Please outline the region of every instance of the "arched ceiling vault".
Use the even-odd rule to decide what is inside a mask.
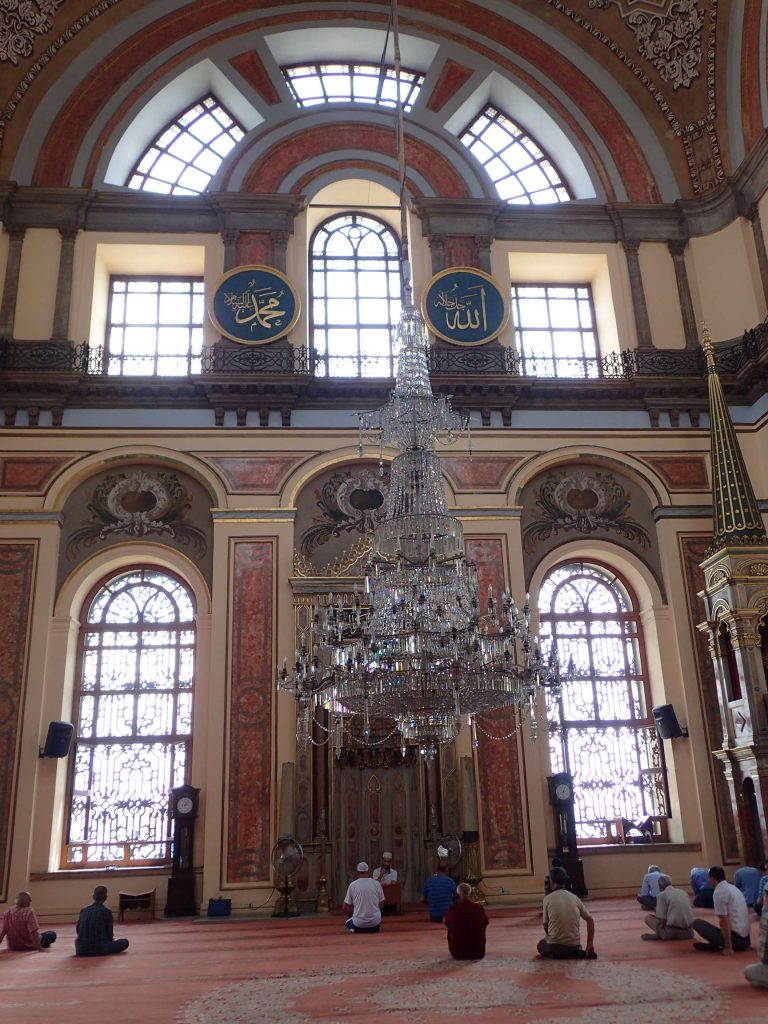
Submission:
[[[487,188],[450,165],[451,137],[445,126],[463,101],[481,91],[493,72],[535,101],[557,129],[569,137],[592,181],[594,198],[649,203],[694,197],[716,188],[732,174],[763,135],[767,114],[765,59],[767,0],[400,0],[401,33],[432,43],[424,95],[409,116],[424,148],[431,133],[434,153],[447,167],[434,173],[436,188],[456,176],[447,194],[475,195]],[[223,178],[244,188],[262,189],[260,162],[265,154],[285,162],[292,145],[289,139],[277,140],[276,130],[293,118],[292,132],[306,143],[308,129],[289,96],[267,44],[270,36],[325,25],[334,26],[340,52],[362,25],[384,32],[390,1],[307,3],[273,0],[53,0],[50,19],[43,5],[29,0],[27,21],[5,6],[2,13],[0,100],[0,178],[47,187],[103,187],[107,157],[143,105],[177,76],[206,57],[249,94],[263,121],[252,129],[246,141],[255,163],[234,173],[235,159]],[[351,163],[337,129],[335,143],[319,150],[334,167]],[[324,173],[321,159],[292,178],[291,190]],[[371,124],[363,107],[348,115],[351,122]],[[383,175],[383,143],[374,147],[373,161]]]

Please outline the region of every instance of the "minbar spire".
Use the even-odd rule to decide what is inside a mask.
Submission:
[[[764,543],[768,541],[760,512],[716,369],[713,344],[708,329],[704,326],[702,346],[707,360],[711,445],[713,507],[713,541],[712,550],[716,551],[730,544]]]

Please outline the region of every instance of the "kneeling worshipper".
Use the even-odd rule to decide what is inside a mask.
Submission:
[[[373,871],[373,878],[381,884],[385,894],[385,902],[382,913],[387,914],[399,913],[400,908],[400,889],[398,885],[398,871],[392,866],[393,855],[389,850],[382,853],[380,866]]]
[[[768,914],[761,915],[758,945],[759,962],[746,967],[744,971],[745,977],[752,985],[768,989]]]
[[[642,940],[680,940],[693,938],[693,913],[687,894],[681,890],[674,887],[669,876],[663,873],[658,878],[659,890],[655,913],[645,916],[645,923],[651,930],[641,935]]]
[[[356,867],[357,877],[349,886],[344,899],[343,909],[348,916],[345,925],[348,931],[358,933],[375,933],[380,931],[381,921],[381,911],[384,904],[384,892],[379,882],[371,877],[368,862],[361,861]]]
[[[486,931],[489,921],[485,908],[471,900],[471,886],[463,881],[457,888],[457,901],[449,906],[444,917],[444,922],[448,932],[448,946],[451,956],[458,960],[478,960],[484,958],[486,947]]]

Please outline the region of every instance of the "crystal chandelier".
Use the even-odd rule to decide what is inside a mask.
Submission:
[[[428,338],[424,320],[412,301],[408,259],[402,259],[403,308],[394,338],[398,359],[396,383],[387,405],[376,413],[360,415],[361,438],[374,436],[380,447],[400,450],[392,462],[385,516],[374,532],[372,557],[366,572],[364,595],[354,594],[352,601],[331,595],[314,606],[309,639],[303,639],[291,673],[285,661],[277,685],[297,698],[298,742],[310,740],[318,707],[331,714],[333,741],[339,749],[348,715],[361,722],[362,743],[370,740],[372,719],[385,720],[400,734],[402,745],[417,745],[424,757],[433,757],[439,745],[452,740],[468,720],[476,743],[477,717],[501,709],[513,709],[521,720],[528,718],[535,739],[537,693],[545,687],[556,697],[562,684],[556,649],[544,657],[531,631],[528,600],[521,612],[507,590],[497,600],[490,587],[481,609],[476,569],[465,558],[462,524],[447,510],[436,444],[443,435],[449,443],[469,425],[452,407],[450,398],[433,396],[428,369]],[[402,111],[398,111],[403,252],[407,254]],[[395,4],[395,68],[400,75]]]

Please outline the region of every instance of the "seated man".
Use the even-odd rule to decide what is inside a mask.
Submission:
[[[384,892],[379,882],[371,877],[368,863],[362,860],[356,867],[357,878],[349,885],[343,905],[347,918],[345,925],[348,931],[358,933],[376,933],[380,931],[381,911],[384,904]]]
[[[0,927],[0,944],[5,937],[9,950],[26,951],[46,951],[56,939],[56,932],[50,931],[40,932],[38,922],[34,911],[31,905],[31,894],[26,891],[22,891],[17,894],[14,906],[8,908],[4,913]]]
[[[585,958],[596,959],[597,955],[594,950],[594,919],[586,910],[582,902],[576,895],[565,888],[567,875],[563,868],[555,867],[549,872],[553,891],[543,899],[543,922],[546,938],[539,941],[537,948],[540,956],[555,959]],[[586,949],[580,946],[580,919],[585,920],[587,926]]]
[[[545,894],[549,894],[552,890],[551,879],[549,874],[545,877],[544,886]],[[560,857],[556,856],[552,858],[551,865],[552,868],[557,867],[564,868],[562,861]],[[573,886],[570,877],[566,874],[566,878],[567,878],[565,887],[570,891],[573,891]]]
[[[446,862],[440,861],[436,873],[427,879],[423,887],[420,902],[427,903],[430,921],[438,923],[442,922],[446,911],[453,902],[456,892],[456,882],[449,876]]]
[[[397,897],[390,899],[390,895],[387,891],[388,886],[396,885],[398,878],[398,871],[392,867],[393,855],[389,850],[382,853],[380,866],[373,871],[373,878],[380,883],[385,893],[385,903],[383,909],[383,913],[388,914],[399,912],[399,902]]]
[[[645,923],[652,931],[641,935],[642,940],[680,940],[693,938],[692,924],[693,916],[688,896],[681,890],[674,887],[669,876],[662,873],[659,877],[659,892],[655,913],[645,916]]]
[[[662,870],[656,865],[650,865],[647,872],[642,881],[640,892],[637,895],[637,899],[643,909],[648,910],[655,910],[659,889],[658,880]]]
[[[696,907],[705,907],[712,908],[713,904],[713,889],[709,882],[709,873],[707,868],[703,868],[693,867],[690,872],[690,877],[691,889],[693,896],[693,905]]]
[[[458,960],[476,960],[484,958],[486,945],[486,930],[489,920],[484,908],[471,900],[471,886],[463,881],[457,887],[457,901],[451,904],[445,913],[444,922],[448,932],[448,946],[451,956]]]
[[[747,980],[753,985],[760,987],[768,988],[768,913],[761,915],[758,949],[759,962],[746,967],[744,973]]]
[[[752,907],[758,898],[762,874],[760,868],[751,866],[742,866],[737,869],[734,875],[733,884],[743,893],[748,907]]]
[[[122,952],[128,948],[130,942],[126,939],[114,940],[113,935],[113,916],[111,911],[105,904],[109,892],[105,886],[97,886],[93,892],[93,903],[81,910],[76,927],[76,956],[83,957],[111,955]]]
[[[727,954],[747,949],[751,945],[749,912],[743,895],[738,888],[725,880],[725,872],[721,866],[712,866],[709,871],[709,878],[714,890],[714,911],[718,918],[719,927],[708,921],[696,918],[693,922],[693,929],[707,941],[694,943],[694,948],[700,951],[715,951]]]

